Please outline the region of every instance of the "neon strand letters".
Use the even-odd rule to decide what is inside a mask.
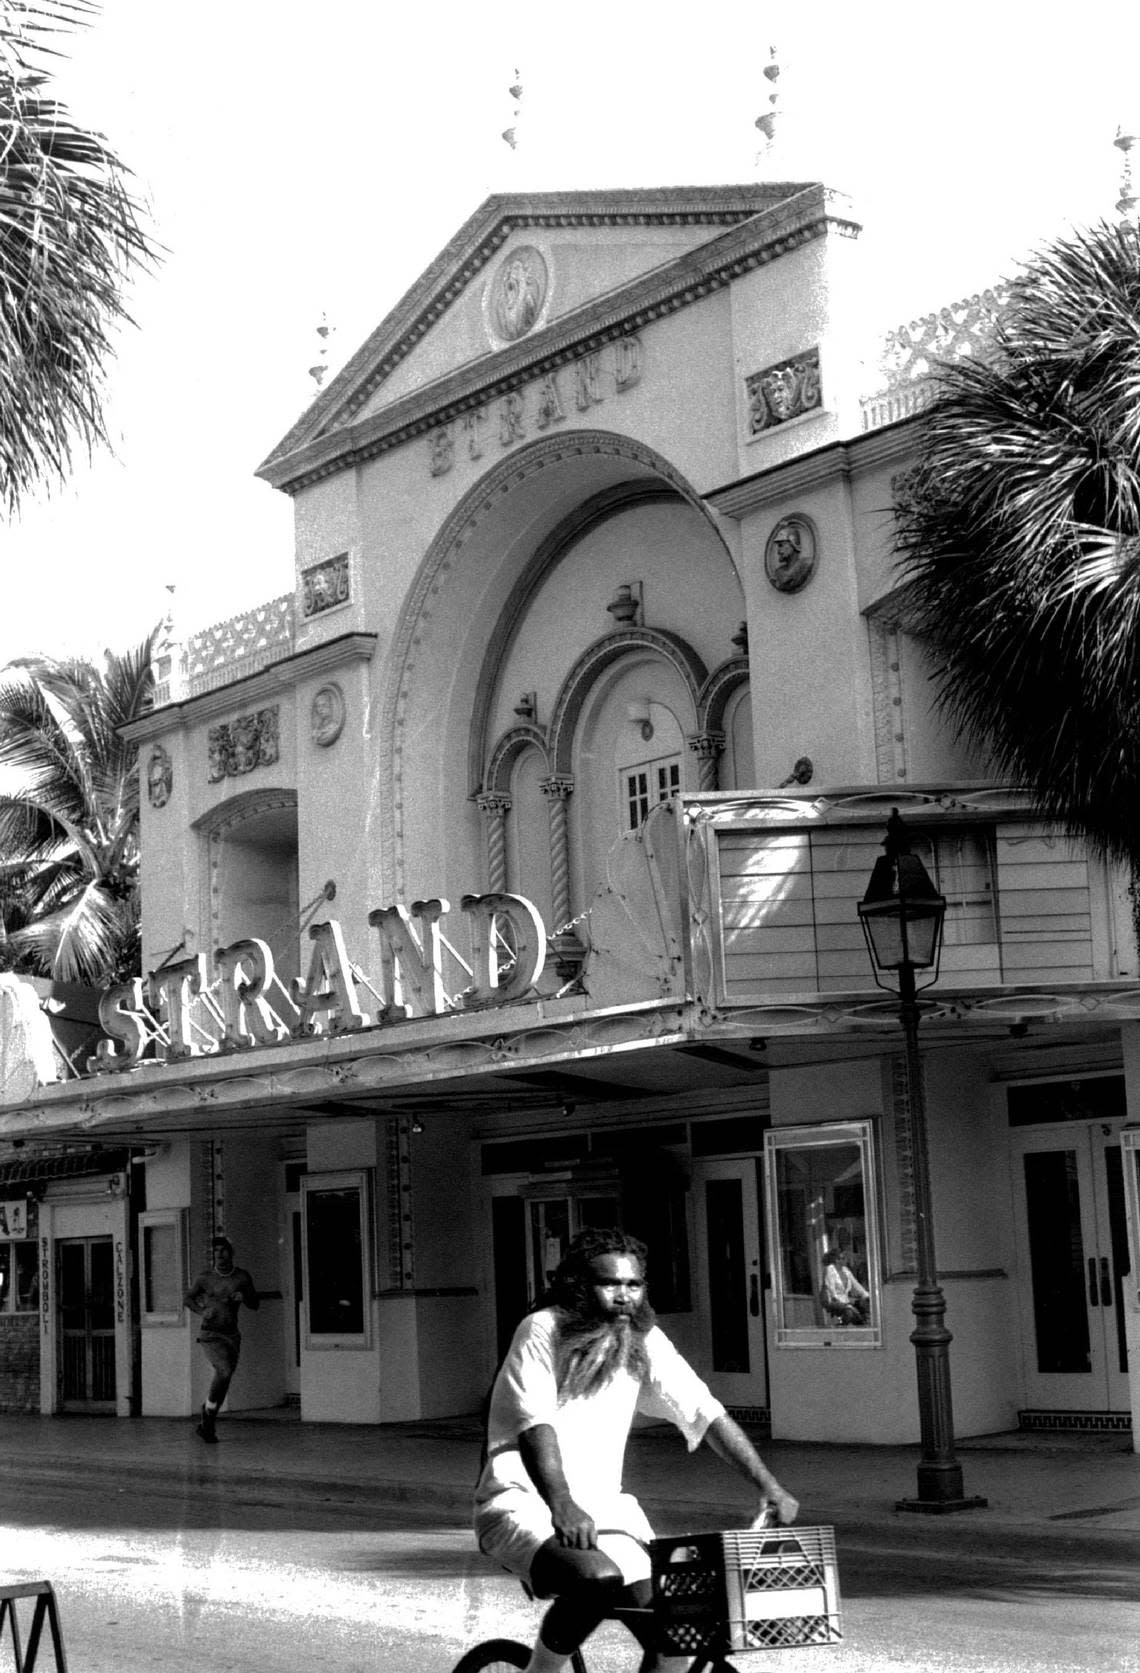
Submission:
[[[537,909],[521,896],[500,892],[464,896],[459,904],[468,924],[471,952],[470,965],[446,945],[440,925],[450,906],[442,897],[371,910],[367,921],[379,938],[380,1007],[371,1018],[363,1008],[358,982],[368,985],[347,951],[340,924],[333,919],[311,925],[309,975],[292,980],[289,1008],[297,1017],[286,1023],[268,997],[277,983],[272,952],[265,942],[251,936],[214,953],[215,980],[211,986],[206,955],[196,954],[109,989],[100,998],[99,1020],[106,1036],[86,1065],[91,1074],[129,1069],[141,1060],[151,1039],[163,1038],[165,1061],[258,1048],[290,1040],[342,1034],[385,1023],[516,1001],[531,990],[542,972],[548,936]],[[471,980],[460,996],[449,998],[444,987],[443,964],[445,944]],[[204,1025],[221,1030],[217,1039]]]

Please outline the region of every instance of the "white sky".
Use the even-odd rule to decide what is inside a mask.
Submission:
[[[920,315],[1009,274],[1018,257],[1071,224],[1114,216],[1122,163],[1112,139],[1140,113],[1140,7],[1106,0],[1053,9],[1033,0],[922,4],[921,0],[799,1],[580,0],[564,5],[436,0],[416,6],[385,0],[198,0],[104,0],[102,19],[74,40],[55,87],[78,120],[102,131],[139,180],[167,260],[133,289],[131,329],[110,372],[108,414],[115,447],[0,533],[4,609],[0,617],[0,657],[135,643],[164,612],[174,583],[184,632],[243,611],[292,587],[292,505],[252,473],[309,401],[321,310],[335,323],[334,362],[347,358],[490,191],[741,182],[758,178],[756,117],[766,109],[768,44],[779,46],[786,155],[766,177],[819,178],[854,195],[875,305],[884,326]],[[518,151],[503,143],[516,67],[526,90]]]

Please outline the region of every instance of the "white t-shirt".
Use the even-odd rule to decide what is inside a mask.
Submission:
[[[559,1313],[544,1308],[521,1321],[493,1388],[488,1421],[488,1459],[477,1487],[476,1504],[483,1507],[502,1493],[537,1492],[522,1460],[517,1441],[523,1431],[544,1423],[556,1433],[567,1484],[572,1498],[600,1524],[620,1494],[625,1448],[635,1414],[671,1421],[682,1432],[690,1451],[698,1446],[711,1422],[724,1413],[724,1408],[659,1327],[654,1326],[644,1339],[649,1368],[640,1383],[630,1372],[620,1369],[600,1392],[560,1401],[554,1365]]]

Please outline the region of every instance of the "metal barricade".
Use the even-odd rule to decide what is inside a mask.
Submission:
[[[57,1673],[67,1673],[66,1658],[54,1591],[50,1581],[0,1586],[0,1654],[3,1646],[5,1627],[9,1627],[14,1657],[14,1673],[33,1673],[46,1620],[50,1634]],[[16,1608],[17,1600],[35,1599],[28,1631],[26,1650],[22,1646],[20,1624]]]

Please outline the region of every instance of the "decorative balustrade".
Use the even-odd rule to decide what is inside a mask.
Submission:
[[[210,626],[190,636],[182,648],[181,665],[183,689],[179,695],[193,697],[246,677],[291,654],[295,643],[295,595],[290,592],[240,615]]]
[[[861,400],[863,428],[867,431],[910,417],[922,410],[932,394],[932,381],[939,365],[982,355],[992,343],[995,326],[1010,296],[1010,287],[1001,283],[891,330],[883,340],[878,354],[867,365],[867,376],[875,391]]]

